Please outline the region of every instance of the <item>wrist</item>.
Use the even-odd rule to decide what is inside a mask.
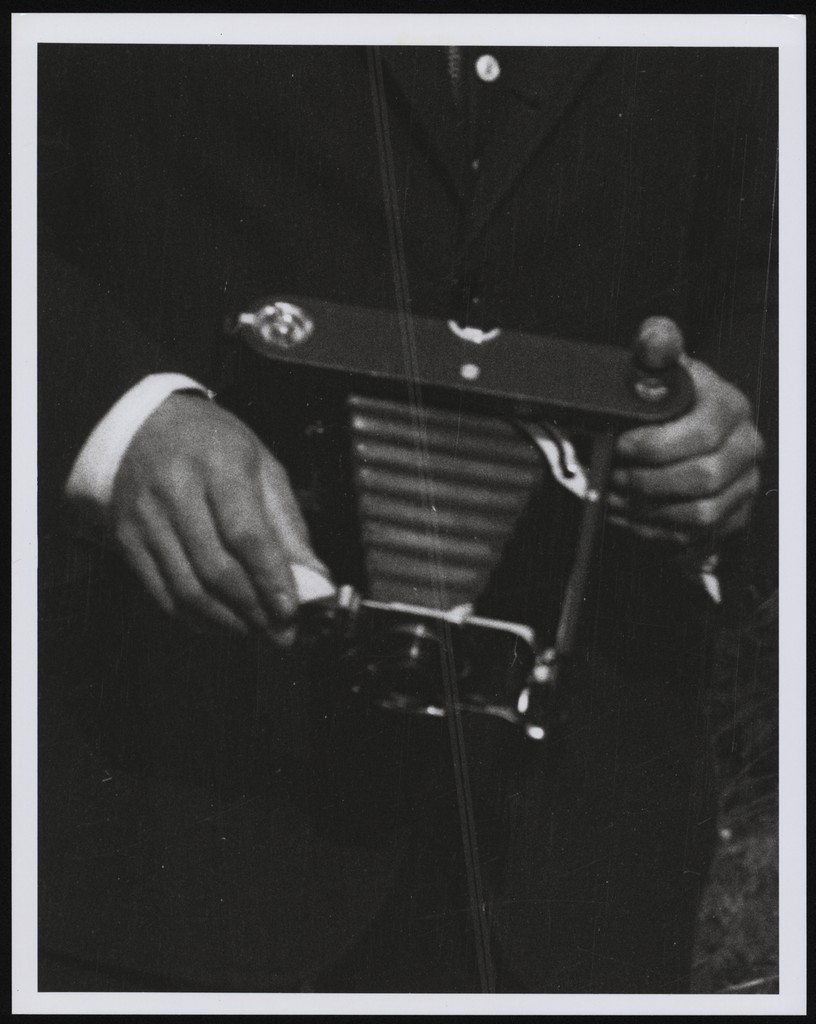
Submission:
[[[215,397],[209,391],[192,379],[181,374],[156,374],[145,378],[132,388],[114,405],[93,430],[75,461],[65,486],[65,494],[70,503],[84,514],[102,518],[111,501],[114,480],[126,452],[136,434],[157,409],[171,396],[176,394],[195,395],[205,399]]]

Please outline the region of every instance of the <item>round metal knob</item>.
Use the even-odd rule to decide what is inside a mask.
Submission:
[[[666,317],[650,317],[642,324],[633,348],[633,357],[636,373],[633,383],[634,390],[643,402],[656,403],[664,401],[668,396],[670,389],[664,373],[678,363],[683,355],[684,348],[682,332],[674,321]]]
[[[239,319],[239,323],[249,326],[256,341],[262,344],[286,349],[305,342],[312,335],[314,328],[313,322],[303,309],[293,304],[282,301],[276,301],[263,306],[253,313],[243,314]]]

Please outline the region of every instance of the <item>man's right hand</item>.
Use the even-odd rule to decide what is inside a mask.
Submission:
[[[277,645],[288,646],[293,640],[298,598],[290,565],[302,564],[328,577],[328,570],[312,552],[306,527],[284,470],[250,429],[233,415],[203,397],[174,393],[146,420],[129,445],[115,478],[110,514],[112,531],[136,575],[163,609],[195,625],[216,624],[245,633],[253,629],[263,630]]]

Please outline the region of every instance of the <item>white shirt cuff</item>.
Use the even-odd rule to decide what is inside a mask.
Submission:
[[[176,373],[162,373],[148,376],[130,389],[109,411],[93,430],[74,463],[65,488],[66,496],[71,500],[95,505],[101,510],[108,506],[112,495],[114,479],[126,450],[136,433],[147,419],[171,393],[184,390],[196,390],[212,399],[214,394],[189,377]]]

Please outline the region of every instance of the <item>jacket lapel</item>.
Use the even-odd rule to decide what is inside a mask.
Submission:
[[[379,47],[379,53],[387,79],[405,99],[408,115],[425,137],[429,148],[436,158],[451,186],[459,192],[463,185],[462,175],[467,137],[466,130],[454,101],[451,81],[448,73],[446,47]]]
[[[475,178],[469,224],[461,242],[466,249],[483,228],[495,208],[524,169],[543,139],[555,128],[577,93],[610,49],[601,47],[501,47],[489,50],[497,56],[502,67],[501,91],[489,111],[490,123],[485,135],[488,143],[481,157],[479,175]],[[381,47],[379,52],[386,76],[410,106],[409,115],[421,129],[452,187],[461,192],[467,187],[463,177],[466,161],[467,134],[454,103],[445,47]],[[475,49],[466,50],[472,60]]]
[[[608,51],[604,48],[568,47],[518,47],[511,50],[496,49],[496,54],[502,67],[503,85],[500,101],[491,112],[491,122],[475,185],[469,229],[463,241],[463,248],[467,247],[481,231],[495,208],[525,168],[537,148],[554,129],[578,92]]]

